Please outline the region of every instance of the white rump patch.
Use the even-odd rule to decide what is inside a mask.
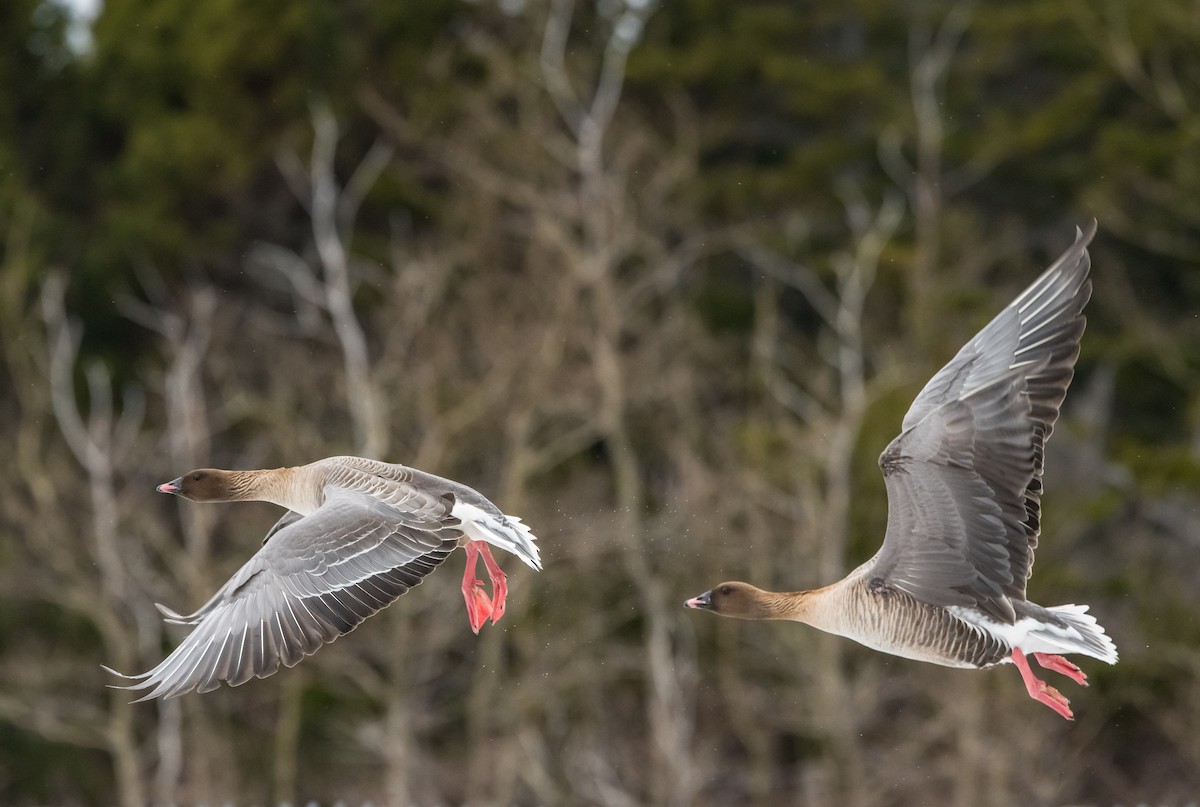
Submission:
[[[1068,623],[1066,627],[1046,623],[1031,617],[1025,617],[1010,625],[996,621],[974,609],[952,606],[947,609],[952,615],[978,628],[1027,654],[1033,653],[1066,654],[1075,653],[1087,655],[1112,664],[1117,662],[1117,652],[1114,644],[1094,618],[1086,613],[1089,606],[1072,604],[1047,608]]]

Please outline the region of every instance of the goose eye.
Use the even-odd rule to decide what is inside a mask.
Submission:
[[[201,479],[202,475],[198,472],[197,472],[192,475],[193,480],[197,481]]]
[[[720,594],[726,596],[731,595],[732,591],[731,587],[727,586],[722,586],[719,591]]]

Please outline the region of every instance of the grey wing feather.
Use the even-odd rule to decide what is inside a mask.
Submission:
[[[273,525],[264,537],[262,543],[265,544],[279,531],[302,518],[303,516],[299,513],[289,510]]]
[[[1078,232],[1075,244],[967,344],[921,391],[905,416],[902,432],[879,458],[889,497],[889,521],[883,547],[860,571],[875,584],[899,589],[930,605],[975,606],[1009,624],[1015,619],[1012,600],[1023,600],[1040,529],[1040,500],[1044,445],[1053,428],[1072,376],[1085,323],[1082,311],[1091,294],[1087,245],[1096,231],[1093,221],[1086,233]]]
[[[1094,219],[1085,231],[1077,230],[1076,240],[1049,268],[961,349],[956,356],[932,377],[914,400],[903,421],[902,431],[908,430],[939,406],[1006,373],[1016,363],[1054,354],[1060,367],[1047,369],[1036,378],[1030,377],[1030,395],[1046,399],[1037,414],[1052,426],[1072,375],[1085,320],[1078,315],[1090,297],[1091,284],[1087,277],[1090,264],[1087,247],[1097,231]]]
[[[453,551],[461,534],[458,520],[436,504],[426,513],[405,512],[357,493],[336,490],[328,492],[326,503],[309,516],[295,519],[278,531],[202,608],[185,617],[160,607],[172,622],[196,626],[172,654],[126,689],[149,691],[141,700],[215,689],[223,680],[233,686],[274,673],[281,663],[289,667],[347,632],[415,586]]]

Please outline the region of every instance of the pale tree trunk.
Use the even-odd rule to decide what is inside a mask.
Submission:
[[[161,336],[167,367],[162,383],[166,420],[166,436],[173,473],[180,474],[209,461],[211,429],[203,376],[217,308],[216,293],[210,288],[191,289],[185,303],[187,315],[172,313],[173,303],[159,281],[148,275],[142,279],[150,304],[131,298],[121,301],[125,316]],[[220,746],[211,733],[210,721],[193,710],[190,720],[184,721],[184,700],[164,699],[155,702],[160,716],[156,734],[158,762],[154,778],[155,802],[171,805],[189,797],[180,792],[187,759],[191,777],[190,797],[205,802],[215,798],[213,777],[207,774],[209,749]],[[187,573],[187,602],[203,602],[210,596],[216,582],[212,578],[211,544],[216,518],[215,509],[191,506],[178,502],[184,538],[185,563],[176,565]],[[221,784],[229,785],[228,773]]]
[[[389,442],[388,411],[372,365],[367,336],[354,307],[350,242],[359,205],[391,159],[392,149],[380,140],[369,150],[346,185],[340,188],[335,173],[335,158],[339,135],[337,122],[326,104],[317,104],[313,110],[314,140],[308,170],[299,169],[296,160],[281,156],[278,164],[309,213],[319,264],[314,267],[295,254],[281,248],[262,246],[254,259],[271,267],[287,278],[299,301],[326,313],[341,351],[346,406],[355,439],[356,454],[386,460]],[[295,800],[305,671],[292,670],[282,691],[274,752],[274,798],[281,803]],[[389,743],[401,748],[412,746],[407,692],[387,686],[387,728]],[[383,776],[390,799],[398,803],[412,799],[406,785],[408,759],[391,752],[384,756],[388,767]],[[389,671],[390,680],[404,680],[404,656],[394,654],[387,656],[396,667]],[[404,620],[403,613],[390,611],[393,620]]]
[[[388,448],[387,412],[382,402],[383,397],[373,381],[366,337],[353,306],[348,245],[354,218],[363,196],[374,183],[391,157],[391,149],[379,141],[365,157],[347,187],[339,190],[334,173],[334,159],[338,137],[337,123],[326,105],[319,105],[314,112],[314,140],[311,171],[312,177],[311,214],[314,238],[321,259],[324,306],[328,312],[342,351],[348,409],[351,414],[358,452],[367,457],[383,458]]]
[[[658,304],[676,287],[689,258],[721,238],[713,234],[668,247],[662,234],[649,231],[643,215],[627,188],[632,178],[618,159],[638,150],[638,142],[609,146],[606,139],[621,96],[627,54],[637,41],[650,8],[633,4],[617,9],[588,99],[580,99],[565,59],[576,7],[568,0],[551,2],[540,54],[542,81],[567,130],[526,129],[528,119],[545,126],[537,100],[524,95],[521,81],[513,90],[532,111],[520,121],[522,140],[536,142],[558,181],[546,180],[543,170],[507,174],[462,145],[442,155],[449,170],[524,213],[533,253],[549,262],[537,309],[545,318],[532,349],[517,347],[518,387],[499,399],[505,412],[502,430],[507,453],[501,506],[519,508],[528,479],[596,444],[603,449],[613,490],[615,563],[634,588],[643,634],[634,661],[642,680],[647,763],[621,769],[587,751],[578,758],[576,793],[592,793],[601,803],[691,803],[704,782],[692,749],[694,659],[680,657],[674,646],[682,611],[665,594],[646,512],[644,462],[635,443],[632,411],[638,402],[667,396],[663,381],[651,379],[624,354],[624,341],[639,336],[652,341],[654,325],[643,312],[646,298]],[[479,672],[470,694],[468,802],[501,797],[512,777],[510,755],[495,742],[495,734],[513,729],[497,724],[496,709],[486,707],[499,696],[494,675]],[[374,117],[401,141],[413,138],[402,115],[368,92],[363,99]],[[653,178],[636,177],[639,187],[656,182],[668,186],[679,178],[680,160],[668,160],[653,167]],[[572,424],[547,436],[538,431],[549,411],[566,406]],[[489,634],[480,637],[481,664],[490,667],[502,657],[500,639]],[[621,271],[633,258],[653,267],[630,278]],[[563,401],[579,385],[588,387],[588,395]],[[534,786],[537,773],[516,773]],[[501,74],[512,66],[505,61],[496,67]]]
[[[955,4],[933,32],[926,22],[914,22],[910,30],[910,96],[913,112],[915,163],[911,163],[902,155],[901,138],[894,130],[884,134],[879,157],[893,179],[908,195],[914,218],[914,245],[911,265],[906,275],[908,283],[905,323],[913,347],[923,355],[939,345],[936,323],[941,297],[937,294],[940,269],[944,201],[949,193],[975,181],[990,167],[985,163],[967,166],[950,178],[943,163],[945,128],[942,112],[945,96],[945,86],[956,51],[970,23],[974,8],[972,1]]]
[[[121,616],[130,611],[130,589],[118,535],[121,515],[114,471],[135,445],[142,420],[142,399],[137,393],[126,394],[122,413],[113,412],[111,380],[105,368],[97,363],[85,368],[90,412],[84,413],[78,407],[73,376],[78,362],[79,330],[69,322],[64,306],[64,281],[53,275],[43,286],[42,303],[50,350],[49,375],[53,413],[66,444],[86,473],[92,512],[90,550],[100,576],[101,601],[96,603],[96,623],[108,656],[119,668],[132,669],[138,658]],[[115,769],[118,802],[126,807],[136,807],[145,803],[142,775],[143,764],[133,723],[133,708],[125,691],[110,690],[108,720],[104,732]]]
[[[936,355],[940,346],[936,312],[942,303],[939,277],[946,274],[941,265],[941,247],[944,200],[951,189],[947,188],[943,157],[945,135],[942,111],[945,95],[944,87],[959,45],[970,24],[974,9],[972,2],[954,6],[932,33],[915,26],[910,41],[912,67],[911,74],[911,94],[916,127],[916,163],[912,186],[915,221],[915,242],[907,311],[912,343],[920,355]],[[987,742],[979,733],[986,725],[976,717],[984,711],[982,682],[968,682],[946,704],[947,717],[956,732],[955,803],[965,805],[983,803],[978,786],[989,768],[987,757],[980,749]]]
[[[693,766],[690,748],[693,719],[676,670],[671,641],[674,608],[669,608],[652,560],[644,514],[642,468],[628,427],[628,394],[620,346],[627,317],[615,276],[621,257],[619,244],[627,244],[637,225],[627,214],[622,182],[605,166],[605,137],[620,99],[628,53],[638,38],[652,7],[628,7],[614,27],[601,60],[594,93],[587,103],[577,97],[564,63],[567,35],[574,10],[572,0],[557,0],[552,5],[543,40],[542,77],[574,139],[579,182],[576,203],[582,231],[579,246],[581,260],[572,266],[577,274],[578,287],[595,329],[591,350],[593,374],[601,395],[596,410],[597,423],[612,469],[622,561],[635,586],[646,624],[643,640],[648,722],[654,762],[648,766],[651,803],[667,805],[692,803],[702,779]]]
[[[388,620],[387,632],[390,649],[388,656],[391,675],[382,694],[386,701],[386,707],[383,727],[385,743],[382,753],[384,764],[383,789],[387,805],[402,805],[414,803],[414,790],[411,774],[416,748],[413,727],[414,716],[411,709],[412,687],[405,673],[408,649],[412,646],[411,620],[398,616]]]
[[[902,205],[891,196],[875,211],[857,197],[844,195],[848,223],[854,239],[851,249],[833,259],[837,285],[831,292],[811,268],[797,264],[754,244],[743,247],[743,254],[767,273],[802,293],[833,337],[833,344],[821,353],[825,366],[804,367],[806,377],[790,378],[779,368],[779,324],[773,310],[776,296],[767,292],[758,302],[762,331],[756,335],[756,350],[769,392],[802,424],[802,429],[787,432],[799,440],[793,450],[801,457],[820,449],[821,463],[797,463],[794,483],[799,503],[797,543],[816,543],[816,585],[827,585],[846,574],[850,521],[854,492],[852,475],[857,444],[869,400],[864,365],[863,321],[866,300],[883,249],[900,224]],[[815,718],[833,742],[835,769],[817,774],[807,782],[808,795],[819,800],[835,799],[858,804],[872,803],[857,719],[859,710],[843,671],[844,639],[818,633],[811,640],[817,647],[808,662],[815,685]],[[819,391],[828,385],[836,392],[829,401]],[[833,384],[824,383],[828,373]]]

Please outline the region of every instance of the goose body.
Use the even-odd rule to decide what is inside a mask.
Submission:
[[[1084,654],[1112,664],[1118,660],[1114,644],[1083,605],[1041,607],[1025,597],[1039,535],[1044,450],[1073,374],[1085,321],[1082,311],[1091,294],[1087,246],[1095,232],[1095,221],[1062,256],[981,331],[925,385],[905,415],[901,432],[879,457],[890,503],[885,541],[875,556],[835,584],[811,591],[767,592],[743,582],[723,583],[684,605],[744,619],[788,619],[806,623],[885,653],[946,666],[979,669],[1011,662],[1018,667],[1030,696],[1071,719],[1068,700],[1033,674],[1026,658],[1031,655],[1042,666],[1086,685],[1086,676],[1062,654]]]
[[[199,502],[253,500],[272,502],[288,510],[270,530],[258,552],[196,612],[184,616],[159,605],[169,622],[193,626],[193,630],[163,662],[145,674],[124,677],[137,680],[126,688],[146,692],[143,700],[214,689],[223,681],[235,687],[253,677],[268,677],[282,664],[289,667],[350,630],[418,584],[459,546],[466,548],[468,562],[462,585],[471,627],[476,633],[489,616],[495,623],[504,613],[507,584],[488,547],[493,546],[511,552],[537,571],[542,565],[532,531],[468,486],[405,466],[343,455],[296,467],[239,471],[200,468],[157,488]],[[476,558],[484,559],[494,591],[489,598],[475,576]]]

